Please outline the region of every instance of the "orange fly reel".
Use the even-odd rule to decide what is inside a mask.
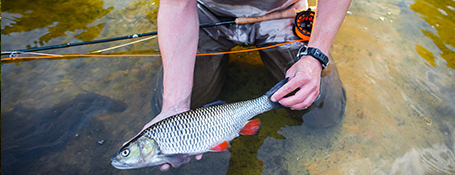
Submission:
[[[305,41],[309,41],[313,24],[315,12],[313,10],[312,12],[310,8],[308,10],[297,13],[296,18],[295,16],[294,31],[293,29],[294,34]]]

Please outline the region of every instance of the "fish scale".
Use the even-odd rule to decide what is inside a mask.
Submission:
[[[148,128],[145,135],[156,140],[162,153],[169,154],[178,154],[185,153],[196,154],[206,152],[215,145],[223,141],[232,139],[236,137],[243,126],[251,117],[269,110],[273,108],[273,104],[268,103],[268,97],[264,96],[256,99],[236,103],[205,107],[183,113],[180,114],[157,123]]]

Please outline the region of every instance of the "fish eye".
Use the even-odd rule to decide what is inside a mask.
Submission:
[[[124,149],[121,153],[121,154],[123,157],[127,157],[129,155],[130,151],[127,147],[126,149]]]

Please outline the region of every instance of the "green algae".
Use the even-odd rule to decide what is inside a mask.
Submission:
[[[418,54],[428,62],[431,66],[435,67],[437,66],[435,62],[435,58],[433,54],[433,53],[426,49],[422,46],[418,44],[416,44],[415,48]]]
[[[421,29],[425,36],[431,39],[436,46],[441,50],[440,56],[447,61],[447,66],[455,70],[455,37],[454,33],[455,25],[455,20],[453,17],[455,14],[455,1],[437,0],[417,0],[409,6],[412,10],[420,14],[420,18],[424,19],[428,24],[432,26],[433,30]],[[433,32],[434,29],[437,32]]]
[[[28,48],[41,46],[53,39],[58,37],[67,36],[65,32],[76,32],[76,30],[82,30],[82,32],[74,37],[86,41],[93,40],[101,31],[103,24],[99,24],[91,27],[90,26],[94,21],[104,16],[112,11],[113,7],[105,8],[103,0],[83,1],[85,0],[67,1],[63,0],[57,1],[51,0],[38,1],[31,3],[27,0],[21,0],[17,1],[5,1],[3,5],[2,12],[7,12],[13,14],[21,14],[22,16],[14,19],[15,22],[9,26],[2,26],[2,35],[6,35],[19,32],[28,32],[37,29],[47,27],[49,32],[39,37],[39,38],[34,45],[27,45]]]

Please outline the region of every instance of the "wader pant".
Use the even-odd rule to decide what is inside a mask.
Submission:
[[[235,46],[247,44],[262,47],[299,39],[292,32],[293,19],[279,19],[251,24],[222,26],[200,28],[199,35],[198,53],[206,53],[223,52],[228,51]],[[334,61],[329,54],[330,66],[322,71],[321,86],[320,97],[308,108],[297,112],[293,111],[292,114],[302,116],[305,125],[315,128],[327,127],[335,125],[340,122],[344,112],[346,100],[345,91],[339,77]],[[219,94],[223,85],[226,75],[226,67],[229,59],[229,55],[217,55],[213,56],[200,56],[196,58],[192,96],[191,103],[191,108],[199,107],[214,100]],[[265,66],[277,82],[285,78],[285,69],[289,67],[289,63],[294,61],[299,48],[304,44],[295,42],[277,47],[258,51]],[[162,70],[157,74],[155,91],[151,101],[152,109],[152,115],[156,116],[161,111],[162,99]],[[199,20],[201,24],[219,22],[219,18],[213,14],[203,6],[198,3]]]

